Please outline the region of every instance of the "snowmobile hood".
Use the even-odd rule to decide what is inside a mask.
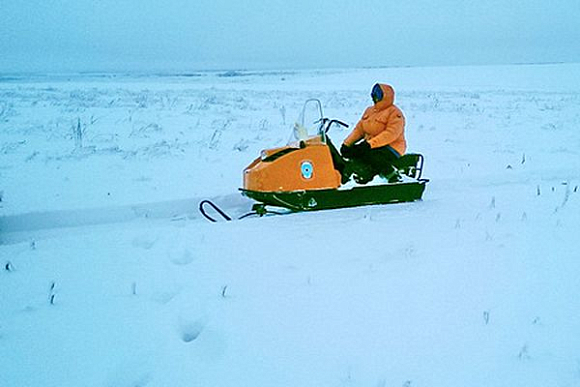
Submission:
[[[378,84],[382,92],[383,96],[381,100],[376,103],[375,104],[375,108],[379,110],[382,110],[387,108],[393,105],[394,103],[395,92],[391,85],[384,84]]]

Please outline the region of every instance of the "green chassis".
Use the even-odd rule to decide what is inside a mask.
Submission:
[[[355,187],[350,189],[336,189],[308,190],[285,192],[265,192],[240,189],[243,195],[263,204],[285,208],[295,211],[308,211],[340,208],[414,201],[421,199],[428,179],[420,179],[414,182]]]

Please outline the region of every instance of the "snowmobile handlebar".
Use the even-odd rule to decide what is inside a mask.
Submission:
[[[331,126],[334,124],[347,128],[350,126],[349,125],[337,119],[322,118],[315,122],[316,123],[321,123],[320,127],[320,131],[324,133],[327,133]]]
[[[329,127],[334,123],[335,123],[348,129],[349,125],[339,120],[335,119],[334,119],[329,121],[328,127]]]

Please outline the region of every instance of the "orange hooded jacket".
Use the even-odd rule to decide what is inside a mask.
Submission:
[[[406,148],[406,142],[404,134],[405,118],[402,112],[398,107],[394,105],[394,90],[390,85],[382,84],[378,84],[383,92],[383,99],[372,106],[368,107],[365,111],[362,117],[348,137],[344,140],[344,144],[350,146],[356,142],[363,138],[367,141],[372,148],[377,148],[389,145],[401,155],[405,154]]]

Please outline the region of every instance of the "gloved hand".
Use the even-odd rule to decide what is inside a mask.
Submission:
[[[348,158],[352,157],[352,154],[353,148],[343,143],[340,149],[340,152],[343,157]]]
[[[370,144],[365,140],[364,140],[358,144],[354,145],[351,150],[351,155],[356,157],[361,156],[367,153],[371,148]]]

